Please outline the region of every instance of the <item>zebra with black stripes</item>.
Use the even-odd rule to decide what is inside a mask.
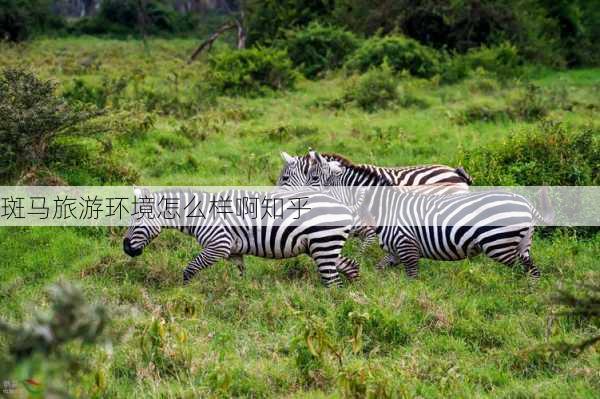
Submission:
[[[537,280],[541,274],[531,259],[530,250],[535,221],[546,222],[539,212],[523,197],[516,194],[498,191],[443,195],[426,195],[409,190],[382,185],[371,186],[360,206],[360,213],[367,218],[378,236],[381,247],[390,254],[388,260],[391,265],[403,264],[408,277],[416,277],[418,273],[418,259],[423,258],[448,261],[464,259],[482,252],[489,257],[508,266],[513,266],[520,262],[528,274]],[[352,203],[356,191],[346,184],[351,179],[367,178],[367,174],[373,175],[372,171],[350,165],[343,165],[337,161],[328,161],[315,152],[311,152],[312,163],[307,172],[310,181],[331,188],[330,193],[343,202]]]
[[[186,284],[197,272],[210,266],[222,259],[228,259],[237,265],[243,275],[243,255],[251,255],[268,258],[287,258],[306,253],[314,260],[323,283],[327,286],[341,284],[338,271],[351,280],[358,278],[360,269],[355,261],[340,255],[353,223],[353,213],[348,207],[329,196],[314,192],[298,192],[293,194],[281,192],[266,193],[241,190],[230,190],[216,193],[189,191],[174,191],[151,192],[145,190],[136,192],[136,208],[123,241],[124,252],[133,257],[140,255],[145,247],[158,236],[163,228],[174,228],[195,237],[203,249],[188,265],[183,272],[183,280]],[[175,202],[185,205],[185,213],[182,209],[170,210],[166,205]],[[269,211],[266,219],[257,208]],[[183,223],[180,216],[185,216]]]
[[[319,155],[327,161],[336,161],[345,166],[351,166],[370,173],[351,175],[345,183],[349,186],[365,186],[380,185],[384,181],[386,185],[397,186],[426,186],[435,190],[437,194],[468,192],[473,181],[470,175],[461,167],[455,168],[444,165],[425,165],[394,167],[385,167],[366,164],[355,164],[341,155],[332,153],[325,153]],[[286,163],[277,182],[278,186],[290,186],[297,187],[309,185],[306,179],[311,162],[310,154],[296,158],[282,151],[281,156]]]
[[[384,167],[367,164],[355,164],[341,155],[332,153],[320,154],[321,158],[327,161],[336,161],[347,167],[349,171],[358,171],[362,173],[348,173],[344,175],[343,186],[374,186],[378,185],[393,186],[420,186],[418,191],[424,194],[453,194],[469,192],[469,187],[472,183],[472,177],[461,167],[455,168],[444,165],[425,165],[398,167]],[[308,186],[314,183],[309,180],[308,173],[312,160],[310,154],[296,158],[282,151],[281,156],[285,163],[277,182],[279,187],[295,187]],[[363,242],[360,249],[360,253],[364,253],[369,246],[377,241],[377,236],[372,228],[365,226],[355,226],[350,234],[361,238]],[[389,256],[384,258],[378,265],[383,268],[389,260]]]

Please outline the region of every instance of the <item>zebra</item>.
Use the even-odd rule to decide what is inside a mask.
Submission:
[[[424,194],[453,194],[469,192],[469,187],[473,182],[471,176],[461,167],[455,168],[444,165],[427,165],[396,167],[384,167],[367,164],[354,164],[346,158],[338,154],[333,153],[319,154],[325,161],[336,161],[347,167],[349,171],[357,170],[362,173],[348,173],[344,175],[343,186],[372,186],[376,185],[395,186],[420,186],[419,191]],[[308,179],[308,173],[312,160],[310,154],[300,157],[294,157],[282,151],[281,156],[285,163],[277,182],[279,187],[296,187],[307,186],[313,184]],[[367,248],[378,240],[374,230],[368,226],[355,226],[350,234],[363,240],[359,253],[364,254]],[[384,257],[382,261],[378,263],[379,267],[384,267],[389,257]]]
[[[494,260],[511,267],[520,262],[526,274],[537,280],[540,276],[540,272],[531,259],[530,251],[535,220],[548,223],[534,207],[521,195],[499,191],[494,191],[445,195],[426,195],[383,185],[376,185],[370,188],[360,207],[363,214],[368,215],[383,249],[389,253],[388,260],[391,265],[403,264],[408,278],[415,278],[418,274],[418,262],[420,258],[450,261],[468,258],[482,252]],[[313,161],[308,171],[308,179],[324,186],[332,186],[330,193],[343,202],[351,203],[353,199],[353,189],[346,186],[349,175],[356,179],[367,178],[367,174],[375,175],[373,171],[350,165],[344,165],[337,161],[329,161],[313,151],[310,155]]]
[[[369,173],[350,176],[344,184],[348,186],[369,186],[382,184],[382,182],[392,186],[426,186],[436,189],[438,194],[451,193],[461,193],[468,192],[473,180],[469,174],[461,167],[455,168],[444,165],[426,165],[395,167],[384,167],[367,164],[355,164],[341,155],[333,153],[324,153],[319,155],[327,161],[337,161],[344,166],[351,166]],[[277,181],[278,186],[287,187],[291,186],[296,187],[308,185],[306,180],[311,162],[310,154],[299,157],[294,157],[282,151],[281,156],[285,163],[284,167]]]
[[[146,211],[140,216],[133,215],[123,241],[124,252],[132,257],[141,255],[145,247],[160,234],[162,228],[175,228],[194,237],[204,249],[187,266],[183,273],[183,283],[187,284],[197,272],[210,266],[222,259],[228,259],[237,265],[242,275],[244,271],[242,255],[251,255],[268,258],[290,258],[306,252],[315,262],[324,286],[341,285],[338,271],[351,280],[359,278],[359,266],[354,260],[341,256],[341,251],[354,222],[352,210],[332,197],[317,192],[295,193],[274,192],[268,193],[233,189],[216,193],[196,191],[176,191],[153,192],[136,190],[136,214],[140,215],[142,210]],[[176,201],[185,205],[185,223],[181,223],[179,217],[174,217],[165,204]],[[261,216],[254,218],[252,212],[257,213],[256,206],[264,206],[266,200],[270,217],[264,220]],[[225,201],[230,205],[229,212],[222,207],[216,210],[226,212],[216,216],[214,205]],[[302,209],[294,200],[302,201]],[[242,207],[251,212],[241,212]],[[246,200],[256,198],[258,202]],[[276,216],[281,217],[277,224]]]

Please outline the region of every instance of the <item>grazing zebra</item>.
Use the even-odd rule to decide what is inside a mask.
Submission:
[[[341,183],[345,186],[374,186],[378,185],[393,186],[420,186],[419,191],[424,194],[452,194],[468,192],[472,179],[462,167],[454,168],[444,165],[429,165],[398,167],[394,168],[377,166],[366,164],[355,164],[338,154],[321,154],[320,156],[327,161],[337,161],[342,165],[348,167]],[[295,187],[308,186],[314,184],[308,178],[308,173],[312,158],[309,154],[302,157],[293,157],[283,151],[280,156],[286,162],[276,185],[283,187]],[[360,237],[363,241],[359,253],[364,253],[369,246],[377,241],[377,236],[372,228],[365,226],[359,227],[355,226],[350,234]],[[385,257],[379,265],[383,267],[389,258]]]
[[[196,238],[203,249],[186,267],[182,276],[185,284],[199,271],[212,265],[220,259],[228,259],[237,264],[243,274],[243,255],[251,255],[268,258],[287,258],[306,253],[314,259],[322,281],[327,286],[340,284],[339,271],[351,280],[359,277],[357,262],[340,255],[353,223],[353,213],[348,207],[329,196],[314,192],[296,193],[292,196],[289,192],[271,193],[252,192],[243,190],[230,190],[217,193],[181,191],[148,192],[136,192],[136,210],[123,241],[124,252],[132,257],[140,255],[145,247],[160,234],[162,228],[175,228]],[[185,204],[185,212],[181,214],[181,208],[176,209],[177,217],[165,205],[176,201],[180,204]],[[179,214],[186,216],[185,223],[180,222]],[[266,220],[260,210],[269,214]]]
[[[541,274],[529,255],[535,220],[544,221],[542,217],[524,197],[515,194],[497,191],[444,195],[425,195],[401,189],[376,185],[370,188],[360,207],[361,213],[367,216],[375,230],[383,249],[390,253],[388,261],[393,265],[402,264],[410,278],[418,275],[418,261],[421,257],[437,260],[461,260],[482,252],[493,259],[510,267],[521,261],[526,273],[537,279]],[[331,186],[331,194],[342,201],[351,203],[355,191],[345,185],[347,175],[373,175],[372,171],[334,161],[330,162],[311,151],[311,157],[314,161],[308,171],[309,181],[319,181],[322,186]]]

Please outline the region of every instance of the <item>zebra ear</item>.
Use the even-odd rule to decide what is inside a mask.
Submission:
[[[280,154],[282,159],[287,163],[290,164],[295,162],[295,158],[291,156],[286,152],[283,152],[283,150]]]
[[[310,149],[309,151],[309,155],[311,162],[316,163],[324,163],[325,161],[325,160],[319,153],[314,150]]]
[[[335,161],[331,161],[333,162],[329,162],[329,166],[332,173],[335,174],[341,174],[342,172],[342,167],[340,163],[341,162]]]

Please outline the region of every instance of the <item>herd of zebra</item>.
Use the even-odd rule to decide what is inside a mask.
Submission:
[[[511,267],[520,263],[528,275],[537,280],[540,274],[530,257],[531,240],[535,222],[545,220],[524,197],[502,191],[470,192],[471,178],[464,169],[438,165],[392,168],[354,163],[337,154],[320,154],[311,149],[307,155],[296,157],[281,153],[285,164],[277,182],[278,188],[271,192],[255,192],[237,189],[216,193],[190,191],[136,192],[136,196],[150,199],[157,213],[161,214],[159,197],[182,197],[208,215],[208,207],[215,196],[226,197],[233,202],[258,195],[270,200],[282,200],[281,219],[278,223],[266,222],[233,212],[218,218],[197,219],[192,223],[178,223],[175,219],[159,218],[133,218],[123,241],[124,252],[135,257],[165,228],[175,228],[196,238],[203,250],[184,268],[183,279],[185,284],[199,271],[223,259],[231,260],[244,273],[243,254],[269,258],[287,258],[306,253],[314,260],[323,283],[328,286],[341,284],[340,274],[351,280],[359,278],[359,266],[356,261],[342,255],[342,248],[350,235],[361,236],[367,244],[377,240],[387,255],[378,264],[379,268],[398,265],[404,266],[407,276],[414,278],[418,275],[418,259],[423,258],[438,260],[460,260],[482,252],[490,258]],[[299,195],[311,204],[301,216],[291,207],[292,201],[282,201]]]

